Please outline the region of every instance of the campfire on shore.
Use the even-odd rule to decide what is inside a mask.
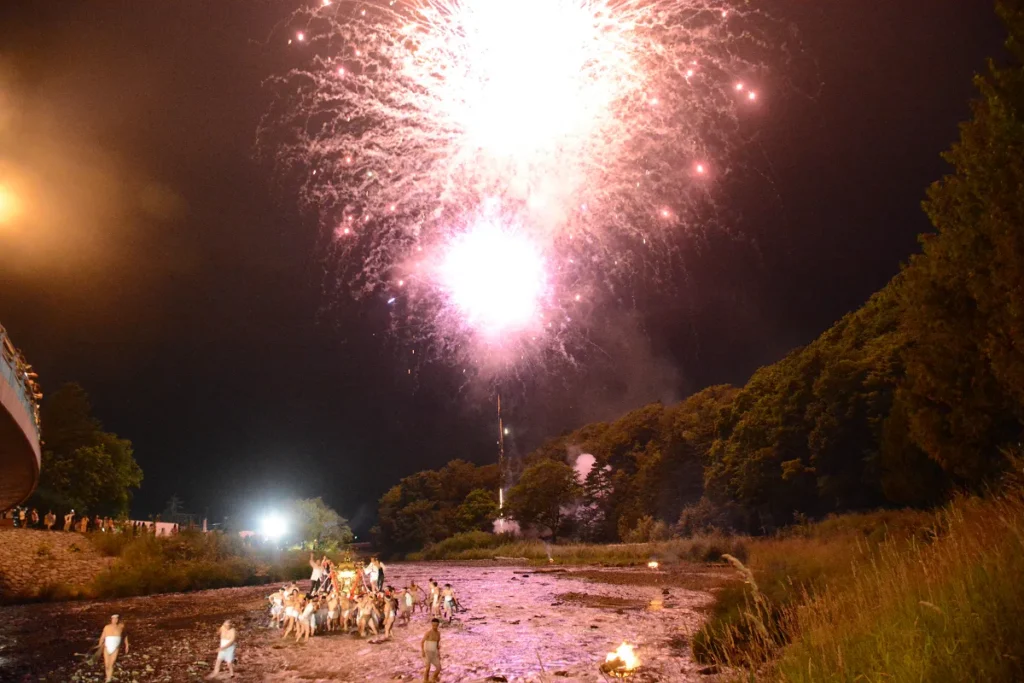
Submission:
[[[653,560],[649,562],[648,561],[647,566],[651,569],[658,569],[659,565],[659,562]]]
[[[621,678],[625,678],[635,671],[640,665],[640,661],[636,655],[633,646],[623,642],[616,650],[607,654],[605,662],[600,667],[601,672],[610,675]]]

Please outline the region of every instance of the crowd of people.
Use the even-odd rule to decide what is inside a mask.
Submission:
[[[430,618],[430,626],[420,642],[420,654],[424,663],[423,681],[437,681],[441,673],[440,626],[442,622],[451,623],[461,609],[455,590],[448,582],[442,586],[431,577],[425,590],[412,581],[398,589],[385,583],[385,567],[376,556],[361,569],[343,569],[324,556],[318,561],[311,552],[309,562],[312,571],[310,589],[304,592],[296,583],[284,585],[268,596],[270,619],[268,627],[282,630],[281,638],[293,636],[296,642],[308,642],[313,635],[336,632],[374,638],[371,642],[382,642],[391,639],[395,626],[410,626],[417,611]],[[96,650],[103,654],[106,681],[111,681],[119,650],[128,653],[128,640],[118,615],[113,615],[101,634]],[[217,633],[218,643],[215,664],[209,678],[219,677],[223,664],[232,678],[237,644],[237,632],[231,620],[222,623]]]
[[[412,581],[399,589],[386,583],[384,566],[376,556],[360,571],[338,568],[326,556],[318,561],[311,553],[309,561],[312,569],[310,592],[304,592],[295,584],[283,586],[268,596],[271,627],[282,630],[282,638],[293,636],[296,642],[305,642],[318,633],[338,632],[373,638],[376,643],[391,639],[395,626],[409,626],[417,610],[430,615],[431,627],[421,642],[421,652],[425,666],[424,680],[429,680],[433,668],[435,678],[440,675],[439,627],[442,621],[451,623],[460,608],[455,591],[450,584],[441,585],[431,578],[425,590]]]
[[[56,529],[66,532],[80,532],[125,533],[135,535],[158,533],[160,526],[167,527],[166,534],[176,534],[179,530],[179,524],[162,524],[151,522],[122,519],[116,520],[108,516],[78,514],[73,508],[63,516],[63,525],[58,525],[58,516],[51,510],[41,517],[38,508],[16,507],[3,512],[2,519],[9,520],[11,527],[51,531]]]

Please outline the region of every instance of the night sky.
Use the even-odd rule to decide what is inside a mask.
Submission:
[[[353,302],[332,284],[315,220],[299,211],[294,187],[257,154],[256,132],[272,94],[263,81],[293,65],[294,56],[281,46],[293,4],[282,0],[66,0],[0,2],[0,174],[17,167],[49,188],[30,229],[0,231],[0,320],[39,373],[44,392],[72,379],[85,386],[105,427],[132,440],[146,479],[133,504],[136,516],[157,512],[174,493],[196,512],[249,514],[290,496],[322,496],[364,530],[373,522],[376,498],[401,477],[458,457],[482,463],[495,458],[493,408],[487,391],[463,385],[460,368],[428,363],[409,375],[408,350],[390,342],[380,301]],[[749,143],[721,201],[730,207],[728,233],[713,230],[688,244],[675,282],[649,286],[618,342],[602,360],[550,378],[542,366],[508,389],[513,450],[522,453],[554,433],[655,400],[677,400],[711,383],[743,383],[754,369],[809,341],[887,282],[929,226],[919,207],[927,185],[946,171],[939,155],[954,139],[973,92],[970,80],[1001,47],[1002,30],[985,0],[905,0],[894,2],[775,0],[769,4],[792,59],[773,66]]]

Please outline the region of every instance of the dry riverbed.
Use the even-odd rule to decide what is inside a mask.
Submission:
[[[430,577],[454,585],[465,611],[442,629],[443,681],[601,681],[598,667],[605,655],[624,641],[633,644],[645,668],[637,680],[686,681],[702,679],[689,651],[689,637],[701,624],[702,612],[713,600],[709,591],[728,578],[722,571],[699,565],[679,565],[661,569],[537,568],[483,564],[391,564],[386,581],[399,587],[412,579],[424,587]],[[130,654],[119,658],[117,681],[177,683],[202,680],[213,665],[217,627],[226,617],[235,620],[240,631],[236,681],[300,682],[323,681],[389,681],[422,679],[418,644],[429,623],[424,613],[417,613],[410,627],[397,627],[392,640],[377,644],[346,634],[321,634],[302,644],[280,638],[280,632],[267,627],[266,586],[113,600],[0,607],[0,681],[102,681],[102,662],[88,663],[84,657],[112,612],[122,615],[131,646]]]

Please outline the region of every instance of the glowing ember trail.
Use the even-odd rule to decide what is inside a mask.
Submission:
[[[514,347],[543,328],[552,337],[568,332],[583,300],[593,302],[610,295],[697,223],[694,209],[707,198],[710,181],[725,175],[732,130],[741,107],[749,109],[755,100],[746,84],[757,73],[735,48],[758,44],[745,20],[749,15],[718,0],[421,0],[364,2],[316,0],[316,5],[297,14],[284,39],[310,61],[277,81],[283,92],[270,119],[282,122],[290,137],[279,149],[282,164],[306,173],[304,199],[330,227],[343,280],[357,295],[373,293],[397,298],[406,323],[416,317],[450,348],[468,339]]]

